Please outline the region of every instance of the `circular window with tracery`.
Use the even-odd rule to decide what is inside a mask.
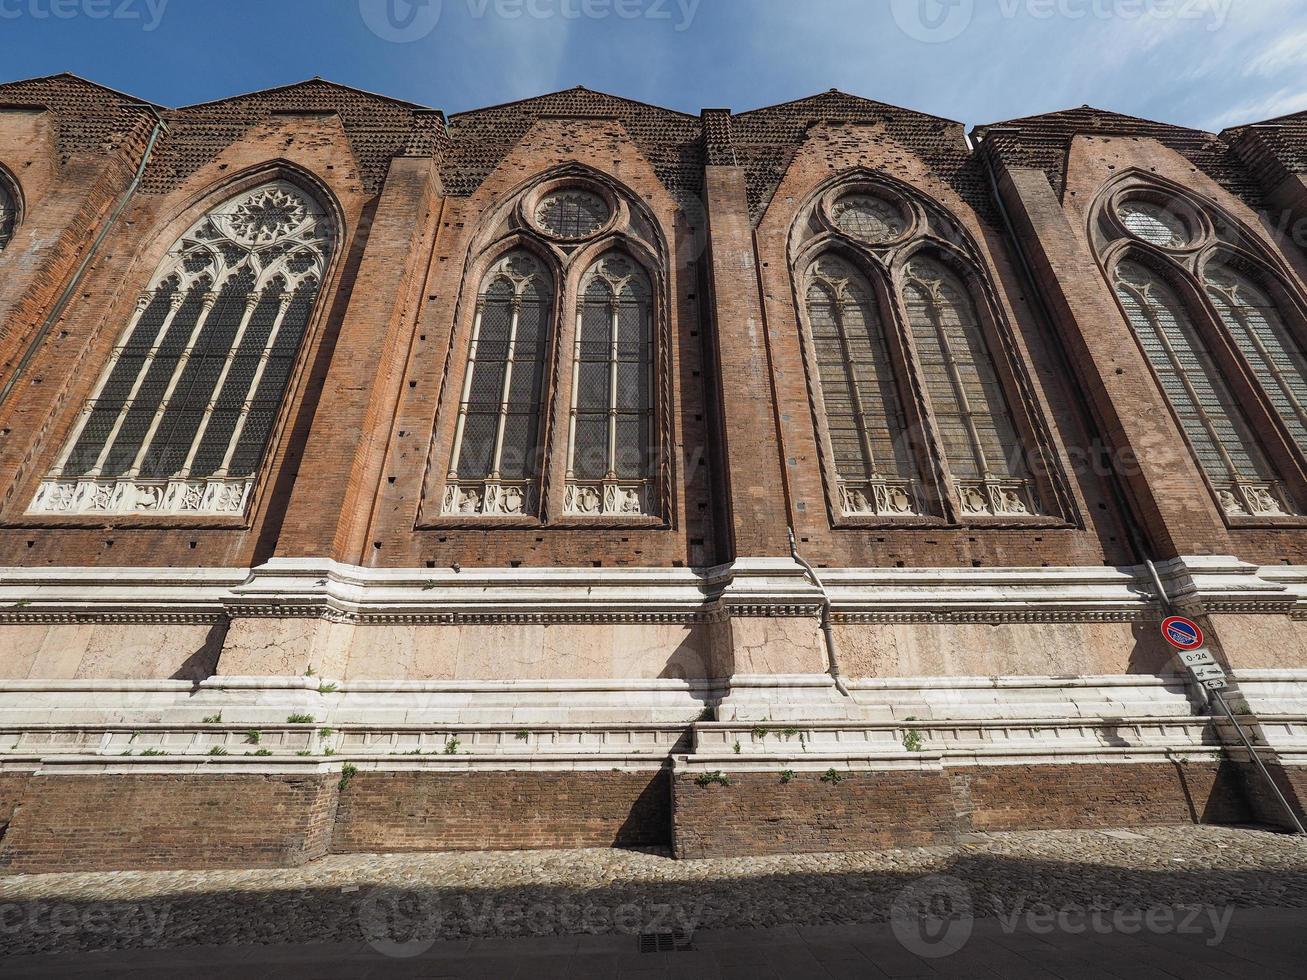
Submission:
[[[1188,220],[1176,210],[1152,201],[1134,199],[1125,201],[1118,205],[1118,214],[1121,221],[1130,234],[1141,240],[1160,247],[1169,249],[1184,248],[1192,244],[1194,236]]]
[[[547,233],[561,239],[574,240],[589,237],[603,228],[611,218],[611,209],[603,197],[592,192],[574,188],[547,193],[536,206],[535,217],[536,224]]]
[[[831,207],[831,216],[836,226],[850,236],[872,244],[883,244],[898,240],[907,232],[909,223],[902,207],[890,200],[873,194],[855,193],[838,198]]]

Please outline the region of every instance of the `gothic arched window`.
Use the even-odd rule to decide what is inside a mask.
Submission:
[[[4,250],[11,240],[17,224],[18,210],[16,195],[9,185],[9,181],[4,173],[0,171],[0,251]]]
[[[484,515],[527,516],[537,511],[540,464],[540,429],[546,348],[552,330],[553,280],[542,262],[520,248],[499,259],[485,275],[473,328],[443,511],[446,515]]]
[[[921,487],[913,452],[907,437],[907,423],[881,317],[869,281],[847,261],[828,254],[813,265],[807,292],[806,304],[834,465],[839,481],[840,502],[845,514],[863,515],[908,516],[923,514]]]
[[[1115,288],[1130,324],[1226,514],[1233,516],[1290,514],[1297,511],[1285,487],[1265,453],[1178,294],[1162,276],[1135,260],[1121,261],[1116,270]]]
[[[932,415],[963,514],[1037,513],[1039,509],[1017,431],[971,296],[960,278],[940,262],[926,257],[915,257],[906,266],[903,299]]]
[[[1307,357],[1270,296],[1248,277],[1229,267],[1209,268],[1204,277],[1206,289],[1220,319],[1299,449],[1307,454]]]
[[[197,221],[168,252],[135,310],[56,464],[39,489],[31,510],[49,513],[110,513],[239,514],[244,511],[316,305],[334,244],[333,222],[313,199],[288,181],[277,180],[232,197]]]
[[[610,252],[592,265],[581,279],[572,370],[572,394],[564,512],[574,516],[640,516],[654,513],[655,452],[653,378],[653,301],[649,277],[641,266],[626,255]]]

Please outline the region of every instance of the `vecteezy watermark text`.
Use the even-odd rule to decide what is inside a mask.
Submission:
[[[53,935],[58,936],[112,934],[116,936],[142,937],[148,942],[157,942],[166,928],[172,911],[168,905],[148,902],[136,903],[106,902],[72,903],[31,901],[0,904],[0,935]]]
[[[1178,935],[1202,937],[1210,948],[1224,941],[1234,913],[1234,906],[1164,905],[1131,909],[1115,907],[1104,897],[1095,897],[1087,903],[1071,902],[1053,904],[1021,893],[1010,904],[991,899],[991,910],[977,914],[969,884],[949,875],[931,875],[912,882],[899,892],[891,907],[890,921],[893,933],[906,950],[926,959],[942,959],[961,951],[973,937],[977,915],[993,916],[1004,935],[1023,932],[1038,936],[1055,934],[1078,935]]]
[[[54,20],[70,20],[82,17],[93,20],[137,21],[141,23],[143,32],[155,31],[161,23],[170,0],[0,0],[0,20],[30,19],[39,21]]]
[[[366,895],[355,908],[364,940],[381,954],[401,959],[425,954],[443,935],[502,936],[528,935],[627,934],[680,931],[690,935],[698,926],[704,913],[703,901],[693,908],[678,905],[632,902],[611,905],[597,902],[510,902],[486,898],[478,901],[464,894],[439,900],[432,892],[378,887]]]
[[[568,20],[641,20],[667,23],[677,32],[687,31],[695,19],[702,0],[359,0],[359,9],[365,23],[373,33],[384,40],[399,43],[418,41],[432,33],[446,10],[464,9],[471,20],[499,19],[508,21],[561,19]]]
[[[1107,21],[1204,22],[1209,32],[1224,28],[1234,4],[1234,0],[979,0],[995,10],[1001,19],[1008,21],[1024,18],[1039,21],[1059,19],[1074,21]],[[914,39],[929,43],[943,43],[956,39],[970,27],[977,13],[977,0],[892,0],[891,9],[894,20],[903,32]]]

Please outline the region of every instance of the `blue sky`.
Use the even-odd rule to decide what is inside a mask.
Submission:
[[[809,95],[830,87],[976,124],[1086,104],[1212,130],[1307,108],[1307,5],[1301,0],[415,0],[226,0],[0,0],[1,71],[7,80],[67,70],[165,105],[182,105],[318,76],[455,112],[579,84],[689,112],[722,105],[738,111]]]

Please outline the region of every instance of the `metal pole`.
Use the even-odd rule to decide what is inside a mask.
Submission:
[[[1264,764],[1219,690],[1208,690],[1200,685],[1200,689],[1217,701],[1234,727],[1237,734],[1274,794],[1289,815],[1297,833],[1307,835],[1307,833],[1293,808],[1281,791]],[[1154,564],[1150,559],[1146,559],[1146,565],[1161,602],[1168,611],[1174,611],[1174,607]]]
[[[1293,807],[1282,793],[1222,695],[1219,690],[1213,690],[1208,693],[1216,700],[1234,726],[1241,740],[1255,763],[1265,778],[1277,798],[1288,814],[1298,834],[1307,834]]]

